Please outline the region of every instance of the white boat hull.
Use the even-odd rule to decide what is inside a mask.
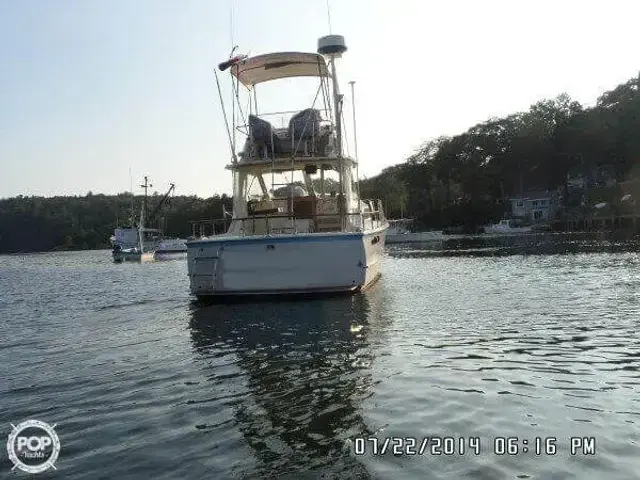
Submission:
[[[350,292],[365,290],[380,277],[382,257],[386,231],[385,227],[365,233],[324,233],[243,237],[222,235],[205,240],[198,240],[187,243],[188,251],[188,271],[191,293],[199,297],[237,295],[264,295],[306,293]]]
[[[186,255],[187,248],[186,245],[186,240],[178,238],[171,239],[166,239],[160,242],[155,249],[156,254],[172,254],[183,253]]]
[[[155,252],[155,257],[154,255],[155,260],[161,260],[159,261],[168,260],[183,260],[187,258],[187,250],[183,251],[171,251]]]

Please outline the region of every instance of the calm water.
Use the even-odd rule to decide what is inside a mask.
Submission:
[[[428,246],[389,246],[383,279],[367,294],[327,299],[199,306],[189,299],[185,261],[113,265],[108,251],[0,256],[0,424],[8,436],[12,424],[33,418],[56,424],[62,447],[56,470],[38,475],[42,478],[296,478],[452,478],[640,479],[640,262],[638,245],[571,240],[554,250],[547,244],[518,246],[460,244],[437,251]],[[354,455],[356,436],[392,437],[423,436],[479,437],[482,450],[450,455]],[[569,455],[570,436],[595,437],[596,455]],[[494,454],[495,437],[519,437],[519,454],[511,456]],[[535,437],[556,437],[557,455],[534,455]],[[4,444],[0,453],[0,477],[12,476]],[[523,439],[529,440],[530,450],[525,453]],[[551,254],[532,255],[534,249]]]

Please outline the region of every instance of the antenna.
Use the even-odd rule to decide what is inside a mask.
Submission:
[[[220,84],[217,72],[216,72],[214,68],[214,74],[216,81],[220,102],[224,120],[227,132],[233,163],[237,163],[237,159],[234,147],[234,143],[231,134],[224,104],[224,100],[222,96],[222,92],[220,86]]]
[[[330,1],[328,0],[326,0],[327,10],[328,24],[329,30],[329,34],[332,34],[331,20],[330,9]]]
[[[230,38],[232,50],[230,57],[233,56],[233,53],[237,46],[234,47],[234,26],[233,19],[234,21],[233,14],[233,0],[230,0]]]
[[[148,188],[150,188],[154,186],[148,182],[148,176],[145,176],[144,179],[144,184],[140,185],[140,187],[144,188],[145,192],[145,197],[146,197],[148,192]]]
[[[232,112],[232,119],[233,137],[230,136],[231,147],[232,151],[232,156],[235,156],[236,138],[236,130],[235,132],[236,124],[235,118],[236,112],[236,105],[235,107],[237,92],[237,88],[232,76],[232,99],[231,97],[232,105],[231,104]],[[231,52],[228,62],[233,62],[233,54],[237,48],[234,45],[234,36],[233,13],[234,0],[230,0],[230,30]],[[225,115],[225,122],[226,120],[226,113]]]

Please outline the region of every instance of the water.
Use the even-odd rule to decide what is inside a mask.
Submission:
[[[594,254],[593,243],[583,243],[588,253],[525,255],[505,247],[459,245],[457,256],[418,246],[389,246],[383,279],[365,295],[300,301],[277,301],[203,306],[190,301],[185,261],[113,265],[107,251],[0,256],[0,423],[9,435],[10,424],[33,418],[56,424],[62,446],[56,470],[38,475],[42,478],[382,478],[473,479],[529,478],[640,479],[640,341],[636,332],[640,322],[640,260],[637,245],[609,243]],[[447,455],[355,455],[356,436],[433,437],[479,438],[481,450]],[[569,455],[570,436],[595,437],[596,454]],[[494,453],[495,437],[519,437],[518,455]],[[556,437],[556,454],[534,455],[535,438]],[[0,454],[0,477],[12,477],[6,452]]]

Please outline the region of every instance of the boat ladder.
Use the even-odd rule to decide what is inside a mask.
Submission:
[[[215,290],[216,281],[218,266],[222,255],[223,247],[219,247],[214,255],[206,255],[195,257],[195,267],[193,275],[194,279],[198,285],[197,290],[211,291]]]
[[[216,259],[213,270],[212,275],[212,290],[215,290],[216,280],[217,270],[221,259],[223,248],[219,247],[216,252]]]

